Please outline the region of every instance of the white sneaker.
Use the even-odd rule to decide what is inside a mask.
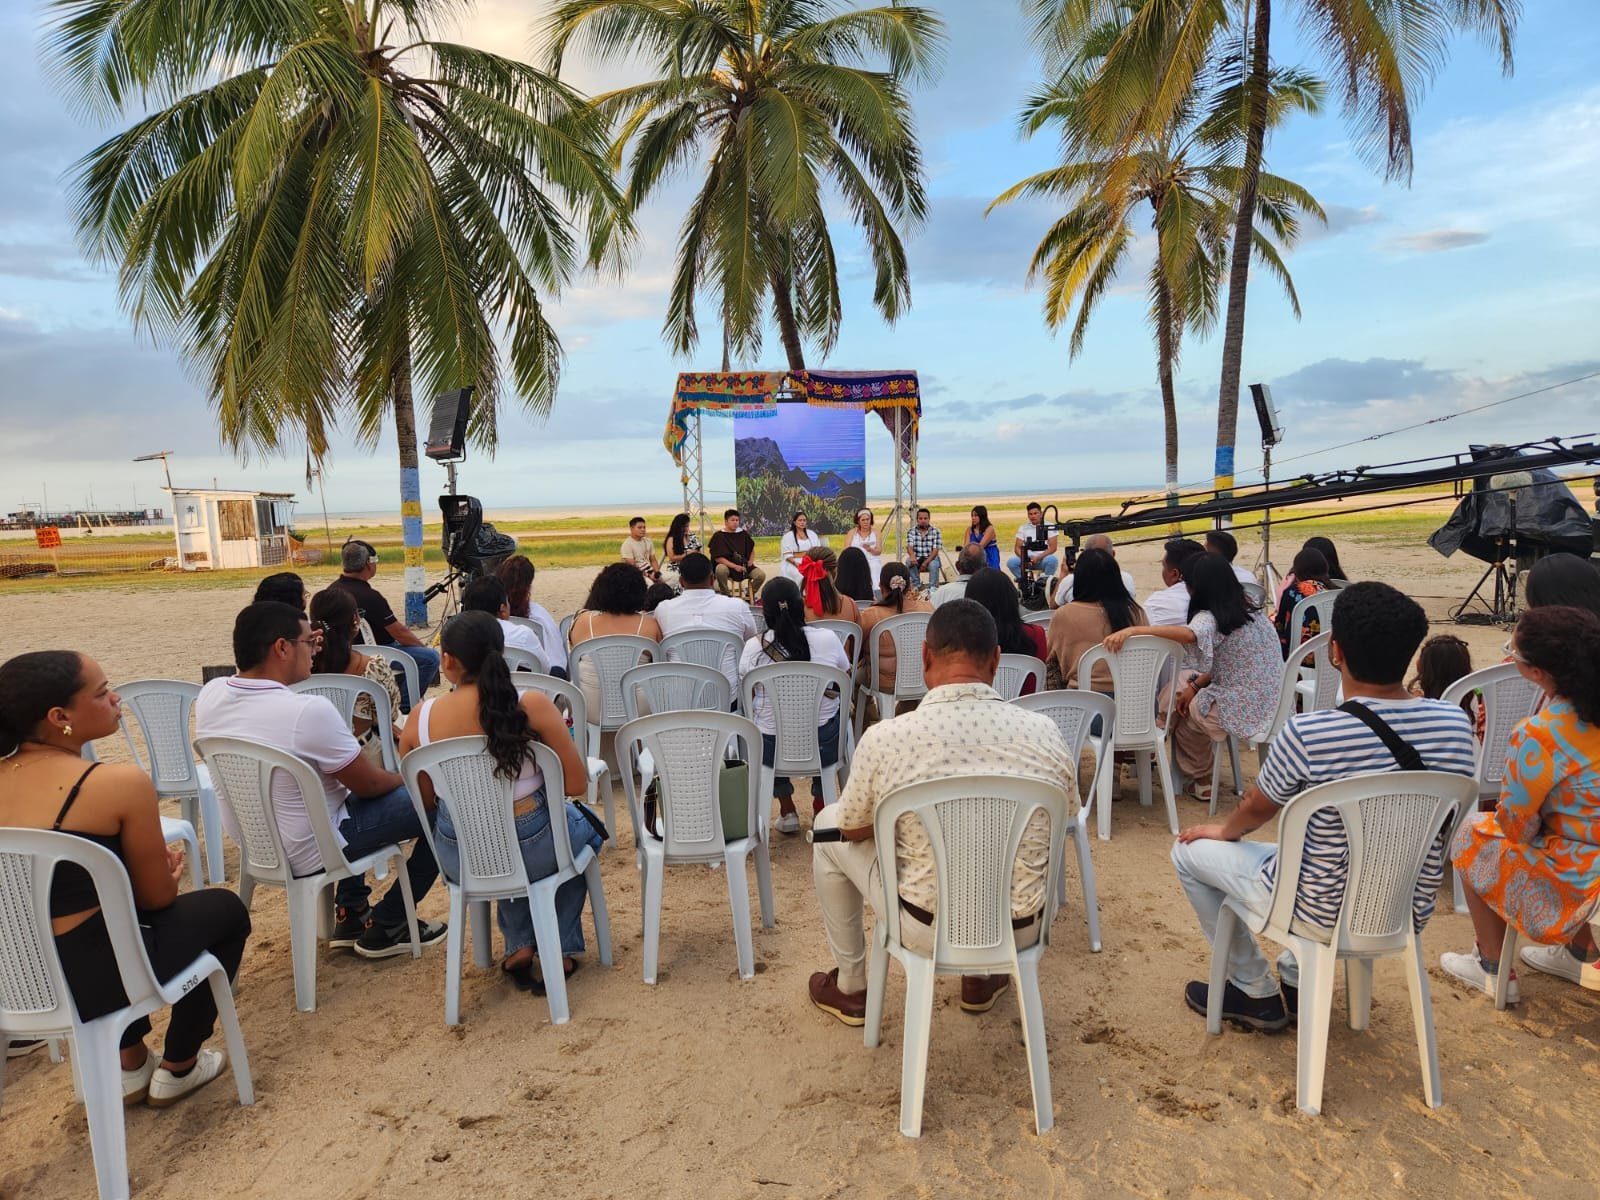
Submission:
[[[171,1105],[217,1078],[226,1064],[226,1054],[222,1050],[200,1049],[195,1066],[185,1075],[180,1077],[163,1068],[156,1068],[149,1082],[148,1103],[154,1107],[163,1107]]]
[[[1590,990],[1600,991],[1600,963],[1585,963],[1576,958],[1564,945],[1531,945],[1520,948],[1521,961],[1535,970],[1561,978]]]
[[[790,812],[779,815],[774,827],[778,832],[786,834],[798,834],[801,830],[801,823],[797,812]]]
[[[142,1066],[134,1070],[123,1069],[121,1073],[124,1105],[129,1106],[136,1105],[146,1099],[150,1083],[157,1066],[158,1059],[156,1055],[147,1052],[146,1060]]]
[[[1477,954],[1473,952],[1463,953],[1446,952],[1440,955],[1440,966],[1448,975],[1493,998],[1496,985],[1496,976],[1488,973],[1483,967]],[[1514,972],[1508,984],[1507,1003],[1518,1003],[1520,999],[1520,988]]]

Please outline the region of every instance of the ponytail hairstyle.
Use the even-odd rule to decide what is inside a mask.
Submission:
[[[814,588],[818,602],[817,611],[824,616],[838,615],[842,607],[835,581],[838,565],[838,560],[833,550],[824,544],[808,549],[805,553],[806,559],[821,565],[821,575],[815,568],[799,567],[808,592]]]
[[[910,586],[910,572],[903,563],[891,561],[884,564],[880,571],[879,584],[881,595],[875,606],[891,607],[898,613],[903,612],[905,600]]]
[[[530,614],[530,594],[535,575],[534,565],[526,555],[516,554],[505,560],[495,572],[506,593],[510,616],[526,619]]]
[[[811,653],[805,631],[805,609],[799,588],[790,579],[779,577],[768,582],[762,590],[760,600],[767,631],[761,636],[762,652],[772,661],[810,661]]]
[[[1549,606],[1525,610],[1515,628],[1513,654],[1518,661],[1551,675],[1556,696],[1571,702],[1584,723],[1600,726],[1600,619],[1587,610],[1568,606]]]
[[[504,636],[497,618],[481,611],[463,611],[445,625],[440,647],[460,663],[464,673],[461,682],[474,684],[478,692],[478,720],[487,742],[487,751],[496,764],[495,773],[505,779],[515,779],[521,772],[531,744],[536,740],[513,683],[504,656]]]
[[[0,665],[0,758],[7,758],[16,753],[23,742],[28,740],[53,707],[68,707],[85,683],[81,656],[77,652],[54,650],[23,653]]]
[[[322,640],[312,659],[312,672],[317,673],[344,673],[348,668],[352,654],[352,644],[356,635],[357,607],[349,592],[342,588],[329,587],[318,593],[311,599],[309,617],[313,630],[321,632]]]

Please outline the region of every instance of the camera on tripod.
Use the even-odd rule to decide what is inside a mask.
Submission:
[[[443,517],[442,550],[451,570],[445,579],[430,586],[425,593],[426,599],[432,599],[459,584],[463,586],[477,578],[490,575],[509,557],[516,552],[518,544],[514,537],[498,532],[492,524],[484,521],[481,500],[471,495],[443,495],[438,500]]]

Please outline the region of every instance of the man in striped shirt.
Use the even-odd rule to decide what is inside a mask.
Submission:
[[[1183,830],[1171,858],[1208,941],[1214,941],[1222,899],[1233,897],[1255,913],[1266,914],[1276,879],[1276,844],[1238,840],[1269,823],[1283,806],[1309,787],[1344,777],[1397,770],[1394,754],[1365,722],[1345,711],[1330,710],[1293,716],[1274,740],[1259,775],[1236,810],[1224,821]],[[1416,750],[1428,769],[1473,775],[1475,744],[1470,718],[1456,705],[1412,697],[1403,686],[1404,673],[1427,632],[1428,620],[1419,605],[1386,583],[1362,582],[1342,591],[1333,615],[1329,659],[1341,672],[1344,697],[1367,707]],[[1249,931],[1237,924],[1229,948],[1223,1015],[1236,1024],[1267,1031],[1282,1030],[1293,1017],[1297,1003],[1298,968],[1288,950],[1279,956],[1277,981]],[[1349,867],[1349,848],[1342,820],[1334,813],[1322,813],[1309,822],[1296,900],[1295,919],[1331,930],[1341,906]],[[1429,852],[1412,901],[1417,931],[1432,916],[1435,894],[1444,877],[1444,830]],[[1185,1002],[1204,1016],[1209,984],[1196,980],[1186,985]]]

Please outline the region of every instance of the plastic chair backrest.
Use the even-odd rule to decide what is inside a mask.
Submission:
[[[1004,653],[1000,658],[993,685],[1003,699],[1010,700],[1018,698],[1029,679],[1033,679],[1035,692],[1044,685],[1044,663],[1031,655]]]
[[[372,627],[365,617],[358,615],[358,628],[361,639],[364,644],[376,644],[376,640],[374,631]]]
[[[1112,653],[1102,645],[1093,646],[1080,657],[1076,677],[1081,680],[1093,679],[1092,667],[1104,661],[1111,673],[1117,717],[1116,741],[1119,749],[1152,744],[1166,735],[1167,725],[1157,719],[1156,702],[1161,680],[1169,667],[1176,667],[1180,654],[1177,644],[1170,640],[1152,635],[1135,635],[1127,639],[1118,652]]]
[[[291,691],[321,696],[332,703],[347,727],[353,729],[356,705],[360,697],[365,696],[372,700],[374,715],[373,728],[378,732],[385,770],[398,771],[398,757],[393,728],[393,716],[387,691],[364,677],[321,672],[289,686]]]
[[[1539,687],[1522,677],[1515,662],[1498,664],[1470,673],[1446,688],[1441,695],[1441,700],[1459,705],[1473,691],[1481,691],[1484,708],[1484,739],[1478,748],[1476,774],[1480,795],[1498,797],[1506,775],[1511,737],[1521,722],[1539,711],[1544,697]]]
[[[1412,927],[1414,889],[1429,849],[1443,828],[1453,827],[1454,814],[1476,797],[1476,783],[1466,776],[1434,771],[1396,771],[1352,776],[1315,786],[1293,798],[1280,812],[1277,871],[1268,924],[1325,942],[1331,941],[1327,931],[1293,919],[1308,824],[1316,813],[1332,810],[1342,819],[1349,845],[1349,871],[1332,941],[1339,952],[1350,954],[1392,953],[1405,946]]]
[[[644,663],[623,673],[620,686],[627,720],[632,721],[644,713],[696,710],[728,712],[733,701],[727,678],[718,669],[687,662]]]
[[[718,669],[730,681],[737,678],[737,665],[746,640],[741,635],[727,630],[708,628],[699,628],[679,631],[663,638],[660,644],[662,654],[667,661],[688,663]]]
[[[923,678],[922,647],[931,613],[900,613],[873,626],[871,637],[869,678],[874,686],[881,679],[880,660],[885,636],[892,638],[896,657],[895,684],[893,695],[895,699],[918,698],[926,694],[927,689]]]
[[[825,618],[807,621],[807,627],[830,630],[838,637],[848,659],[853,667],[860,662],[863,650],[863,629],[858,623],[838,618]]]
[[[1058,689],[1017,697],[1010,702],[1020,708],[1045,715],[1055,722],[1074,763],[1080,758],[1096,716],[1102,719],[1101,737],[1114,733],[1116,707],[1111,697],[1095,692],[1076,689]]]
[[[841,713],[848,714],[853,680],[847,672],[819,663],[798,661],[774,663],[752,669],[741,682],[741,703],[743,712],[752,718],[755,710],[755,692],[758,687],[765,691],[773,710],[776,728],[773,770],[777,776],[816,776],[822,769],[819,733],[820,711],[827,690],[832,687],[837,689]]]
[[[1301,640],[1301,635],[1308,613],[1314,614],[1318,621],[1320,632],[1331,632],[1331,616],[1339,595],[1339,590],[1335,588],[1301,598],[1294,604],[1289,625],[1291,648]]]
[[[1301,664],[1308,655],[1313,661],[1312,692],[1305,700],[1302,711],[1315,712],[1334,707],[1341,683],[1340,673],[1332,665],[1328,649],[1332,631],[1325,631],[1302,643],[1284,665],[1277,708],[1268,725],[1254,736],[1253,740],[1264,745],[1276,737],[1288,720],[1297,710],[1297,702],[1302,699],[1299,690]]]
[[[405,681],[404,696],[407,703],[414,707],[421,702],[420,689],[420,677],[415,660],[397,646],[384,646],[372,644],[354,644],[351,649],[370,657],[380,657],[389,663],[391,670],[399,672]]]
[[[1048,627],[1054,615],[1052,610],[1046,609],[1044,610],[1033,611],[1022,613],[1022,623]]]
[[[739,714],[695,711],[650,714],[626,723],[616,734],[617,751],[637,843],[642,845],[649,836],[643,832],[640,798],[637,794],[637,765],[641,751],[650,753],[659,785],[660,828],[664,857],[669,861],[722,862],[727,848],[720,803],[721,766],[731,745],[749,762],[760,753],[761,735],[754,723]],[[760,770],[749,770],[747,829],[753,837],[758,827]]]
[[[767,627],[763,608],[758,604],[754,604],[750,606],[753,621],[755,625],[756,631],[758,637],[767,631]]]
[[[548,648],[545,644],[544,628],[539,622],[531,618],[511,616],[504,619],[511,623],[525,628],[533,632],[541,647],[548,653]]]
[[[124,864],[111,850],[71,834],[46,830],[0,828],[0,1013],[6,1034],[40,1036],[71,1031],[77,1012],[61,964],[51,925],[49,894],[53,874],[60,864],[72,863],[86,872],[93,883],[129,1008],[159,1001],[160,987],[150,966],[136,918],[131,886]]]
[[[879,910],[891,945],[901,944],[902,913],[899,903],[896,822],[904,814],[922,822],[932,848],[938,903],[935,911],[933,960],[939,967],[985,966],[1005,957],[1013,942],[1012,882],[1016,857],[1027,823],[1036,811],[1044,810],[1049,820],[1050,861],[1043,879],[1054,880],[1060,875],[1067,802],[1066,791],[1045,781],[1016,776],[974,775],[932,780],[895,789],[880,801],[874,813],[874,835],[885,898]],[[1057,888],[1045,885],[1039,942],[1046,942],[1055,908]]]
[[[530,671],[542,674],[549,674],[549,663],[540,655],[521,647],[506,646],[502,652],[509,669],[516,671]]]
[[[271,788],[272,778],[276,771],[288,772],[297,787],[325,869],[348,868],[348,862],[334,833],[320,775],[310,764],[275,747],[242,738],[212,736],[197,739],[195,745],[209,769],[220,802],[234,813],[234,824],[241,839],[241,862],[253,877],[287,884],[293,874],[279,831]]]
[[[578,614],[572,613],[560,619],[558,626],[560,637],[563,645],[570,646],[570,632]]]
[[[570,675],[577,680],[582,664],[587,661],[592,664],[598,676],[601,700],[601,713],[589,713],[589,721],[605,730],[615,730],[628,719],[622,703],[620,681],[624,672],[660,651],[659,643],[637,635],[604,635],[582,641],[573,647],[569,656]]]
[[[588,756],[588,743],[587,705],[581,690],[572,682],[547,675],[523,671],[513,671],[510,677],[519,694],[528,691],[536,691],[548,697],[568,718],[580,755]]]
[[[186,681],[162,679],[136,680],[113,689],[120,697],[124,713],[122,728],[135,761],[150,774],[159,795],[165,797],[199,793],[200,782],[190,739],[190,722],[194,704],[201,691],[200,686]],[[127,720],[130,713],[142,736],[145,753],[140,756]]]

